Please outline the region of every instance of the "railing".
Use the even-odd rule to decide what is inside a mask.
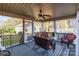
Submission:
[[[19,36],[16,34],[12,34],[14,35],[2,35],[2,42],[1,42],[4,47],[6,47],[6,48],[14,45],[19,44]]]
[[[10,35],[2,35],[2,45],[7,48],[8,47],[19,44],[19,35],[17,34],[14,34]],[[66,34],[67,33],[56,33],[57,39],[59,41],[62,39],[60,38]],[[26,40],[27,38],[27,37],[31,35],[31,33],[26,33]],[[50,35],[52,34],[50,33],[49,33]]]
[[[65,36],[67,33],[56,33],[57,41],[61,41],[61,38]]]
[[[65,36],[67,33],[56,33],[56,35],[57,41],[61,41],[61,38]],[[52,32],[48,32],[49,38],[52,37]],[[38,32],[34,34],[40,33],[41,32]]]

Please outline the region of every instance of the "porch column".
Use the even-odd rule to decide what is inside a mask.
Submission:
[[[54,31],[56,34],[56,21],[54,19]]]
[[[77,31],[76,38],[76,56],[79,56],[79,10],[77,11],[76,22],[76,27]]]
[[[25,36],[25,19],[23,19],[23,42],[24,44]]]
[[[34,20],[32,20],[32,36],[34,36]]]
[[[43,21],[41,21],[41,32],[45,31],[44,30]]]
[[[55,36],[55,40],[57,40],[56,37],[56,20],[54,20],[54,30]]]

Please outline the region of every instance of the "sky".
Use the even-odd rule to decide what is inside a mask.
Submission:
[[[0,16],[0,21],[5,21],[9,18],[11,17],[4,16]]]
[[[0,27],[2,25],[4,21],[9,20],[7,19],[11,17],[3,16],[0,15]]]

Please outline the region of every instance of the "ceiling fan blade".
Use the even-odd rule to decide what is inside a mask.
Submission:
[[[46,17],[42,16],[43,20],[45,20],[45,18]]]
[[[50,15],[44,15],[42,16],[51,17],[51,15]]]
[[[39,20],[39,17],[35,17],[35,20]]]
[[[39,18],[37,17],[35,17],[35,20]]]

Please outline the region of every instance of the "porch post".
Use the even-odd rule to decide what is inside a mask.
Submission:
[[[54,30],[55,36],[55,40],[57,40],[56,37],[56,20],[54,20]]]
[[[77,11],[76,22],[76,27],[77,31],[76,38],[76,56],[79,56],[79,10]]]
[[[32,20],[32,36],[34,36],[34,20]]]
[[[24,44],[25,36],[25,19],[23,19],[23,42]]]
[[[54,31],[56,34],[56,21],[54,19]]]
[[[41,21],[41,32],[45,31],[44,30],[43,21]]]

